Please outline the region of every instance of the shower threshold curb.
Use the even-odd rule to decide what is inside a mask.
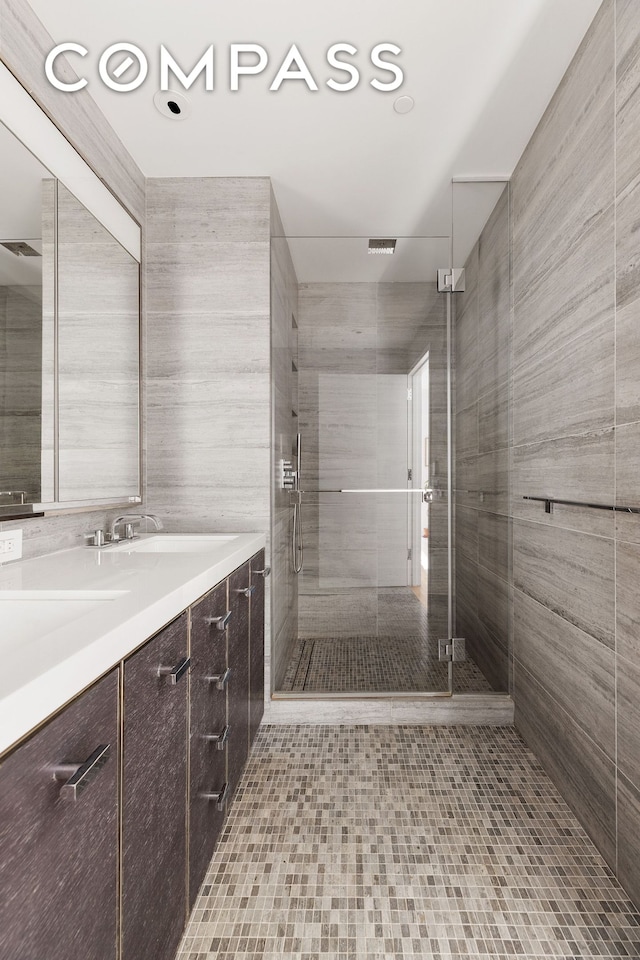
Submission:
[[[510,695],[493,693],[473,694],[459,694],[435,693],[371,694],[301,693],[277,692],[265,705],[264,724],[401,724],[484,725],[499,726],[512,725],[514,721],[514,704]]]

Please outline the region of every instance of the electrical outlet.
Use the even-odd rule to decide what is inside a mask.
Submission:
[[[22,555],[23,537],[23,531],[21,529],[4,532],[0,532],[0,564],[21,559]]]

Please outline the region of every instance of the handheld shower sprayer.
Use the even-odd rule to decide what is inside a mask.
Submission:
[[[294,573],[298,575],[303,569],[304,556],[304,549],[302,525],[302,508],[300,482],[302,458],[301,436],[299,432],[296,437],[296,461],[295,468],[292,472],[293,484],[291,488],[293,492],[293,513],[292,536],[292,565]]]

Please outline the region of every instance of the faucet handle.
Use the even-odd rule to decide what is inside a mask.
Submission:
[[[85,538],[88,542],[87,546],[98,547],[103,547],[105,544],[105,534],[103,529],[97,529],[93,531],[85,534]]]

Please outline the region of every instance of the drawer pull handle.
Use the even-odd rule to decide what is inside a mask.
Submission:
[[[221,733],[217,734],[204,735],[204,739],[215,744],[217,749],[221,751],[223,750],[228,740],[230,731],[230,728],[227,724]]]
[[[200,794],[201,797],[211,802],[215,802],[218,810],[222,811],[226,804],[229,786],[225,782],[219,792],[204,793]]]
[[[257,575],[266,578],[271,574],[271,566],[265,566],[265,568],[261,570],[253,570],[252,572]]]
[[[65,800],[77,801],[82,793],[106,763],[110,753],[110,745],[100,745],[83,763],[61,764],[54,768],[54,780],[65,780],[60,790],[60,797]]]
[[[234,592],[241,594],[248,598],[252,596],[256,589],[256,585],[252,585],[245,588],[236,588]]]
[[[157,675],[159,678],[163,677],[167,677],[171,685],[176,685],[180,680],[188,671],[192,662],[189,657],[183,659],[173,667],[167,667],[161,666],[158,668]]]
[[[232,611],[227,611],[223,616],[213,617],[206,617],[204,622],[211,626],[215,625],[217,629],[222,632],[226,629],[232,617]]]
[[[211,683],[215,683],[218,690],[224,690],[229,679],[231,675],[231,669],[227,668],[223,673],[219,675],[209,676],[204,679]]]

